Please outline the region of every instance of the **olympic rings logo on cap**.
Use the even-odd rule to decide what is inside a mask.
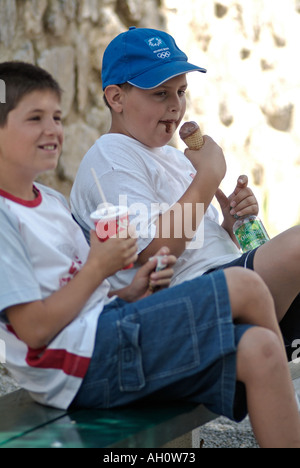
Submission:
[[[165,52],[158,53],[157,56],[159,58],[166,59],[164,58],[169,58],[171,54],[169,51],[165,51]]]

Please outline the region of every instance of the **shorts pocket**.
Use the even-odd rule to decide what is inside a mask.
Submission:
[[[121,391],[133,392],[141,390],[145,385],[145,379],[143,370],[141,349],[139,344],[140,326],[138,323],[129,322],[125,319],[117,322],[119,341],[119,387]]]

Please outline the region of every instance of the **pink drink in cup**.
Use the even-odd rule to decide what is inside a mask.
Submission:
[[[90,216],[91,219],[94,223],[97,235],[100,241],[104,242],[108,239],[115,236],[123,231],[126,231],[128,230],[129,222],[129,214],[127,206],[115,206],[107,204],[103,204],[98,207]],[[128,269],[133,267],[133,263],[124,268],[124,269]],[[119,236],[122,237],[122,234]],[[124,232],[124,236],[126,233]]]

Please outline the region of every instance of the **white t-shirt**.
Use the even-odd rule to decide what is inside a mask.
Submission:
[[[98,319],[106,300],[109,285],[106,280],[94,293],[77,318],[58,334],[44,350],[32,350],[18,338],[9,324],[3,311],[10,306],[44,299],[65,285],[75,276],[87,259],[89,247],[79,227],[72,218],[66,200],[55,191],[36,184],[39,190],[38,196],[34,201],[28,202],[18,199],[0,190],[0,249],[1,253],[0,270],[0,339],[5,345],[5,353],[6,365],[20,386],[28,390],[37,402],[60,408],[67,408],[78,391],[89,364],[93,351]]]
[[[71,208],[75,218],[81,226],[88,239],[90,229],[94,227],[90,219],[90,213],[95,210],[101,201],[99,193],[91,172],[91,167],[95,170],[108,202],[115,205],[126,204],[132,212],[130,221],[137,225],[137,231],[139,235],[138,246],[140,252],[146,248],[156,235],[155,224],[160,212],[166,211],[180,199],[191,183],[195,173],[194,167],[182,152],[170,146],[151,149],[136,140],[121,134],[107,134],[98,139],[86,154],[81,163],[71,193]],[[220,226],[217,210],[211,205],[208,209],[194,239],[198,244],[192,242],[180,257],[177,262],[172,283],[174,285],[201,275],[210,269],[221,265],[240,257],[241,253],[231,239],[227,232]],[[122,287],[130,283],[135,273],[134,269],[119,272],[109,279],[113,289]],[[141,225],[146,226],[142,230]]]

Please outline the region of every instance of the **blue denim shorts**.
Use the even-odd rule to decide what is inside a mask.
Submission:
[[[140,401],[158,401],[183,400],[202,404],[215,413],[237,421],[243,419],[247,413],[244,388],[236,383],[236,356],[237,346],[243,334],[250,326],[233,324],[226,280],[223,272],[216,272],[156,293],[149,297],[135,303],[127,303],[119,299],[106,306],[99,318],[95,347],[89,368],[73,404],[80,407],[108,408],[127,405]]]
[[[243,254],[237,259],[228,263],[211,269],[206,272],[205,275],[213,272],[227,269],[233,267],[240,267],[252,270],[254,270],[254,258],[258,248],[255,249],[247,252]]]

